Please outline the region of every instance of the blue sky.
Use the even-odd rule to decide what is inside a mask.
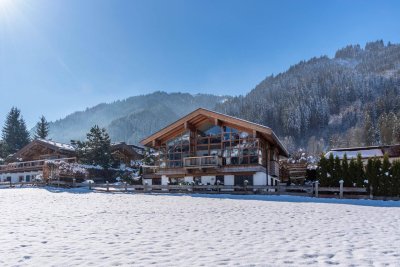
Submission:
[[[52,120],[58,119],[72,112],[100,103],[155,91],[226,94],[237,95],[246,93],[268,75],[280,73],[299,61],[322,55],[333,56],[336,50],[348,44],[361,44],[378,39],[400,43],[400,1],[369,1],[365,0],[321,1],[255,1],[216,0],[210,1],[154,0],[0,0],[0,124],[12,106],[19,106],[29,126],[33,126],[41,114]]]

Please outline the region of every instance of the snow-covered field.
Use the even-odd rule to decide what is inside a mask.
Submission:
[[[220,265],[237,266],[323,266],[328,265],[351,266],[400,266],[400,202],[323,200],[319,203],[309,198],[278,196],[271,197],[265,196],[213,196],[114,194],[48,189],[0,189],[0,266],[149,266],[216,266]]]

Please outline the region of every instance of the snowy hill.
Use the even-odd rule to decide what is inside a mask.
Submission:
[[[62,142],[68,142],[73,139],[79,140],[85,138],[86,134],[94,124],[107,128],[113,141],[123,141],[131,143],[138,143],[142,138],[176,120],[180,117],[194,110],[199,107],[214,108],[217,103],[230,98],[226,96],[219,96],[203,94],[192,95],[185,93],[174,93],[156,92],[151,94],[132,97],[127,99],[107,104],[103,103],[91,108],[68,115],[66,118],[56,121],[50,124],[50,138]]]
[[[284,141],[288,147],[292,151],[299,146],[305,147],[309,152],[318,154],[322,148],[381,144],[392,144],[400,141],[400,45],[389,44],[385,45],[382,41],[367,43],[364,49],[357,45],[351,45],[337,51],[334,59],[324,56],[301,62],[278,75],[268,77],[259,84],[245,96],[236,97],[218,105],[217,110],[236,116],[270,126]]]
[[[113,141],[137,142],[142,138],[170,123],[198,107],[212,109],[272,127],[291,152],[302,146],[311,154],[319,154],[330,147],[336,147],[400,143],[400,45],[377,41],[369,43],[363,48],[358,45],[350,45],[337,51],[334,59],[324,56],[304,61],[290,67],[287,71],[274,76],[269,76],[246,95],[235,97],[175,93],[169,94],[161,92],[134,97],[108,104],[101,104],[81,112],[77,112],[51,124],[51,138],[66,142],[70,140],[83,138],[90,127],[95,124],[108,129]]]

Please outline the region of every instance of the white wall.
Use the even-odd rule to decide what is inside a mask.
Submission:
[[[43,173],[40,171],[33,171],[31,172],[12,173],[8,173],[0,174],[0,181],[5,182],[7,181],[7,177],[11,177],[11,182],[14,183],[20,182],[20,181],[19,177],[22,176],[24,176],[23,177],[22,181],[25,182],[27,181],[26,176],[29,175],[30,177],[30,181],[36,177],[38,175]]]
[[[224,185],[228,185],[233,186],[234,184],[234,175],[225,175],[224,178]]]
[[[161,178],[161,185],[168,185],[169,183],[169,177],[165,176],[167,175],[162,175]]]
[[[194,177],[192,176],[185,176],[184,179],[185,183],[186,182],[192,183],[194,179]]]
[[[216,176],[201,176],[201,183],[205,185],[209,183],[209,184],[214,185],[216,182]]]
[[[253,185],[267,185],[267,174],[263,172],[256,172],[253,176]]]

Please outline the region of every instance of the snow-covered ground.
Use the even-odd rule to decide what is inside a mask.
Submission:
[[[346,266],[400,266],[400,203],[377,201],[316,200],[309,198],[278,196],[213,196],[118,194],[94,193],[81,190],[70,191],[66,190],[28,188],[24,189],[0,189],[0,266],[149,266],[216,266],[220,265],[259,266],[317,266],[333,265]]]

